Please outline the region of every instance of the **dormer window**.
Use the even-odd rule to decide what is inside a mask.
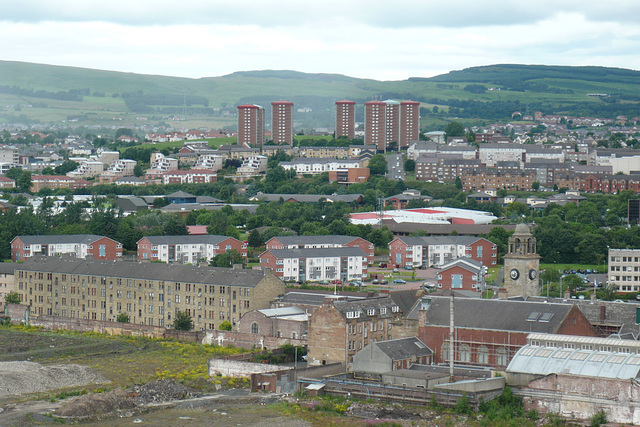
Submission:
[[[392,312],[396,313],[397,312],[399,311],[399,307],[397,306],[393,306],[392,308]]]
[[[367,314],[368,316],[372,316],[375,315],[375,309],[371,308],[369,309],[367,309]]]
[[[386,307],[382,307],[381,309],[380,307],[380,314],[386,314],[387,310],[387,308]]]

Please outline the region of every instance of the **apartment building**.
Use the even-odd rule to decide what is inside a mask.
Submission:
[[[482,263],[476,261],[468,258],[458,258],[446,264],[442,265],[437,274],[437,288],[445,290],[467,291],[474,292],[480,292],[483,286],[483,267]]]
[[[344,136],[351,140],[353,140],[355,136],[355,101],[343,100],[335,102],[336,108],[336,114],[335,137],[337,138]]]
[[[84,258],[90,255],[95,259],[106,260],[115,260],[122,257],[122,244],[112,239],[105,236],[91,235],[87,234],[85,235],[51,235],[17,236],[11,241],[11,256],[13,262],[22,261],[37,255],[52,256],[68,255],[77,258]]]
[[[186,184],[209,183],[213,183],[217,182],[217,173],[218,172],[206,169],[192,169],[188,170],[175,170],[164,172],[162,175],[163,184]]]
[[[276,276],[285,281],[301,282],[342,281],[361,280],[366,271],[367,259],[367,254],[359,248],[351,247],[344,247],[340,248],[281,249],[268,249],[259,256],[261,268],[274,268]]]
[[[419,116],[420,102],[412,101],[403,101],[400,103],[399,132],[399,148],[408,148],[413,143],[419,140]]]
[[[262,106],[250,104],[245,104],[237,106],[238,114],[238,145],[249,147],[260,147],[264,144],[265,140],[264,125],[265,121],[264,116],[264,109]]]
[[[291,146],[293,145],[293,137],[294,133],[293,128],[293,110],[294,104],[290,101],[279,101],[271,102],[272,110],[272,139],[274,143],[278,145],[285,144]]]
[[[523,190],[528,191],[532,190],[532,184],[536,181],[537,175],[535,171],[502,171],[498,169],[492,169],[481,167],[466,172],[461,178],[464,191],[478,191],[485,188],[490,189],[503,189]]]
[[[468,171],[472,170],[481,166],[480,160],[473,159],[453,158],[448,158],[422,155],[416,161],[416,165],[415,174],[416,180],[430,181],[437,181],[452,182],[463,175]]]
[[[223,168],[224,164],[224,160],[222,156],[213,154],[203,154],[198,156],[196,162],[195,160],[194,169],[205,169],[213,171],[217,171]]]
[[[44,188],[49,188],[53,189],[62,188],[69,188],[73,189],[86,187],[92,185],[89,181],[82,179],[77,179],[62,175],[32,175],[31,180],[32,183],[31,187],[31,191],[35,193]]]
[[[389,259],[391,263],[402,267],[441,266],[459,258],[468,258],[490,267],[497,266],[497,246],[493,243],[486,239],[470,236],[438,236],[418,237],[405,236],[396,238],[389,243]]]
[[[399,335],[400,329],[396,330],[401,323],[402,313],[397,304],[388,296],[348,301],[326,298],[321,305],[309,318],[308,341],[308,359],[309,365],[322,365],[332,363],[344,363],[345,370],[349,368],[355,354],[371,343],[390,340],[404,337]]]
[[[359,237],[340,235],[316,235],[314,236],[277,236],[272,238],[266,242],[266,249],[294,249],[327,248],[357,247],[367,254],[366,262],[369,264],[374,264],[374,254],[375,246],[371,242]]]
[[[120,178],[130,176],[134,176],[134,172],[137,162],[133,160],[127,159],[123,159],[121,160],[117,160],[106,170],[102,173],[100,177],[102,181],[114,181]]]
[[[610,285],[615,286],[620,293],[636,292],[640,291],[640,249],[616,249],[610,248],[608,252],[608,280]]]
[[[137,259],[140,261],[144,260],[155,261],[197,264],[203,260],[208,262],[217,255],[222,254],[228,251],[235,250],[246,258],[247,256],[247,244],[229,236],[209,235],[179,235],[177,236],[145,236],[137,242]]]
[[[360,167],[360,162],[357,160],[353,160],[345,159],[341,160],[329,158],[296,158],[291,161],[284,161],[279,164],[286,170],[295,170],[297,175],[311,174],[312,175],[320,174],[324,172],[334,171]]]
[[[241,316],[252,310],[269,308],[270,302],[285,292],[285,284],[270,271],[249,270],[149,263],[116,262],[63,258],[34,257],[21,264],[15,272],[16,287],[23,304],[29,305],[31,316],[48,315],[85,319],[115,321],[119,313],[127,313],[132,323],[168,327],[172,324],[176,311],[186,312],[193,320],[195,330],[213,330],[225,320],[235,325]]]
[[[344,169],[340,169],[333,171],[329,171],[329,182],[336,182],[342,184],[347,184],[364,183],[369,179],[370,175],[370,168],[346,168]]]

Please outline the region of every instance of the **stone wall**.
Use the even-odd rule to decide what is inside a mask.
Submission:
[[[219,375],[233,377],[244,377],[248,378],[253,374],[261,374],[279,371],[294,370],[291,367],[287,368],[282,366],[242,361],[238,360],[218,359],[209,359],[208,364],[208,371],[210,376]]]
[[[231,345],[236,347],[240,347],[250,349],[254,348],[261,349],[275,349],[285,344],[290,344],[296,346],[307,347],[307,340],[286,338],[282,337],[273,337],[257,334],[244,333],[233,331],[205,331],[205,334],[201,342],[204,344],[213,344],[221,346]]]

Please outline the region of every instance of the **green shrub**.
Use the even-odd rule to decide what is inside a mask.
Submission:
[[[602,425],[607,423],[607,418],[606,413],[603,411],[605,410],[601,410],[596,413],[593,416],[591,420],[591,427],[598,427]]]

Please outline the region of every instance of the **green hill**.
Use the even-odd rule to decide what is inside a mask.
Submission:
[[[295,113],[296,124],[305,129],[326,127],[331,128],[334,122],[333,103],[341,99],[351,99],[357,102],[357,119],[362,120],[362,103],[372,99],[413,99],[423,103],[423,125],[437,126],[454,117],[469,121],[476,119],[493,120],[507,120],[513,111],[555,113],[612,117],[617,115],[640,116],[640,72],[626,69],[599,67],[577,67],[509,64],[474,67],[429,78],[416,77],[401,81],[381,81],[354,78],[338,74],[315,74],[284,70],[242,71],[223,76],[195,79],[119,72],[6,61],[0,61],[0,122],[60,123],[69,121],[82,125],[120,125],[164,123],[181,127],[234,127],[236,106],[242,103],[262,104],[269,112],[270,102],[281,99],[293,101],[297,108],[305,108],[309,111]],[[590,94],[607,94],[601,97],[587,96]]]

